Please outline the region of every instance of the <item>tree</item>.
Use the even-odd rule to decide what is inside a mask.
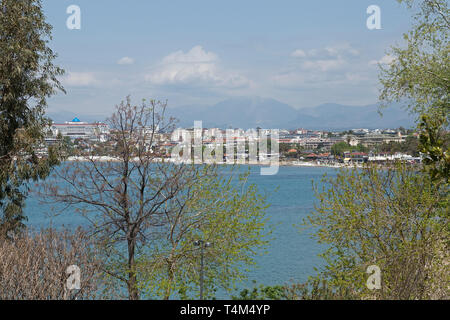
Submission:
[[[110,125],[112,146],[109,161],[101,161],[89,151],[77,150],[80,161],[70,162],[55,169],[50,177],[42,186],[41,195],[52,201],[75,207],[91,222],[92,233],[102,250],[105,267],[104,271],[112,283],[125,284],[129,299],[139,299],[146,291],[149,296],[169,298],[174,290],[185,292],[198,282],[198,252],[193,250],[193,240],[213,241],[212,249],[207,251],[207,288],[213,287],[208,279],[218,279],[224,283],[239,278],[241,274],[233,265],[240,263],[251,263],[252,250],[265,243],[259,238],[264,230],[264,201],[256,193],[254,187],[247,187],[243,181],[234,188],[231,183],[220,178],[216,166],[200,166],[191,164],[166,162],[162,161],[157,132],[170,132],[173,128],[173,119],[165,119],[166,103],[152,100],[135,107],[129,97],[117,107],[114,114],[106,121]]]
[[[200,179],[187,188],[172,201],[167,209],[167,223],[162,232],[165,236],[158,239],[148,247],[152,258],[146,268],[152,272],[146,272],[146,281],[145,290],[150,297],[160,297],[167,299],[174,297],[183,298],[198,298],[198,289],[200,277],[200,249],[195,246],[195,241],[200,240],[212,244],[204,250],[204,297],[213,299],[216,289],[220,287],[230,291],[235,283],[245,278],[245,268],[255,265],[254,256],[265,247],[270,229],[266,224],[265,211],[265,198],[257,193],[256,186],[252,185],[247,186],[249,173],[242,174],[236,177],[232,170],[223,169],[220,173],[205,167]]]
[[[345,151],[349,151],[353,148],[346,142],[342,142],[344,141],[334,144],[331,148],[331,153],[336,156],[341,156],[344,152]]]
[[[444,139],[449,137],[443,131],[443,124],[445,120],[444,117],[436,117],[432,118],[427,115],[423,115],[420,122],[419,127],[421,129],[420,142],[420,151],[427,156],[424,159],[424,170],[438,183],[442,183],[444,188],[446,188],[448,193],[448,185],[450,173],[450,157],[449,146]]]
[[[394,59],[392,63],[382,69],[380,80],[383,86],[380,98],[386,105],[393,101],[407,101],[409,110],[418,115],[420,139],[418,148],[424,155],[424,170],[418,172],[408,165],[399,163],[387,168],[368,165],[362,169],[342,170],[335,179],[324,178],[322,190],[315,187],[318,203],[313,211],[303,222],[303,226],[314,228],[313,236],[320,242],[329,246],[322,256],[326,261],[325,267],[306,284],[291,288],[295,296],[301,296],[323,283],[319,296],[332,298],[419,299],[449,299],[448,286],[450,278],[448,238],[450,229],[449,220],[448,165],[448,145],[445,140],[449,117],[449,53],[448,38],[450,29],[448,3],[440,0],[426,0],[420,2],[413,30],[403,36],[407,44],[406,48],[393,47],[390,53]],[[372,291],[366,287],[367,266],[377,265],[381,271],[381,289]],[[414,9],[417,2],[412,0],[399,0]],[[409,140],[410,148],[416,148],[413,140]]]
[[[450,26],[450,11],[446,0],[428,0],[419,2],[412,0],[398,0],[398,2],[407,4],[409,8],[416,8],[416,3],[419,7],[415,17],[414,28],[403,36],[407,47],[392,47],[390,54],[394,59],[392,63],[382,69],[380,80],[383,87],[380,98],[387,103],[394,100],[408,99],[408,106],[411,111],[421,114],[438,112],[440,115],[444,110],[448,121],[449,113],[449,96],[450,80],[448,76],[450,72],[449,57],[449,47],[448,43]]]
[[[111,277],[126,284],[129,299],[139,299],[139,293],[137,273],[137,260],[140,255],[139,251],[152,237],[158,226],[162,224],[162,218],[165,203],[180,191],[180,186],[192,177],[188,173],[188,167],[153,163],[157,155],[152,149],[157,128],[164,129],[170,127],[173,123],[162,123],[166,104],[157,101],[143,102],[141,106],[133,106],[128,96],[126,101],[115,107],[116,111],[107,121],[110,127],[113,146],[110,156],[114,159],[109,161],[98,161],[97,157],[91,153],[91,148],[77,149],[75,154],[80,160],[63,165],[55,169],[48,182],[42,185],[42,195],[50,197],[50,200],[74,206],[91,221],[94,233],[100,246],[102,246],[107,264],[105,270]],[[54,179],[58,179],[66,184],[54,183]]]
[[[352,146],[349,144],[343,141],[342,141],[335,144],[331,147],[331,153],[336,156],[342,156],[345,151],[355,151],[366,152],[367,150],[368,149],[361,144],[356,145],[358,146]]]
[[[405,141],[402,145],[402,151],[415,157],[418,157],[419,155],[418,144],[419,146],[419,140],[417,136],[410,135],[406,137]]]
[[[393,101],[406,101],[409,110],[418,116],[419,129],[421,146],[419,147],[428,160],[427,167],[433,166],[430,162],[437,162],[435,169],[440,170],[440,174],[433,172],[434,176],[448,177],[450,170],[450,152],[448,147],[439,151],[435,150],[440,148],[441,132],[448,129],[450,116],[450,56],[449,36],[450,32],[450,12],[448,1],[442,0],[427,0],[423,1],[405,0],[397,0],[401,3],[406,3],[409,8],[418,10],[415,15],[414,28],[403,36],[407,47],[392,47],[390,54],[395,60],[386,67],[381,68],[380,81],[383,87],[380,96],[385,105]],[[438,123],[440,128],[436,127]]]
[[[96,299],[102,297],[101,264],[92,241],[86,232],[79,228],[73,232],[67,230],[57,231],[53,229],[48,229],[37,232],[27,231],[14,238],[14,241],[0,238],[0,300],[41,300]],[[71,275],[67,273],[69,266],[77,266],[80,271],[80,288],[69,290],[67,283]]]
[[[379,145],[377,149],[382,152],[389,152],[393,153],[398,152],[402,152],[416,157],[419,156],[419,140],[417,136],[409,135],[411,136],[407,136],[404,142],[398,142],[390,141],[389,143],[385,143],[385,142],[380,145]]]
[[[285,286],[278,285],[274,286],[266,286],[262,285],[256,286],[256,281],[253,281],[253,285],[254,285],[252,289],[244,289],[239,292],[239,296],[233,296],[232,299],[235,300],[282,300],[287,298],[286,292],[287,290]]]
[[[56,56],[48,46],[52,28],[45,20],[40,0],[1,0],[0,5],[0,209],[2,213],[0,220],[0,233],[9,234],[22,230],[24,217],[22,210],[28,189],[28,181],[45,178],[49,173],[51,167],[57,163],[56,148],[49,148],[48,157],[38,157],[36,150],[43,147],[44,137],[43,129],[49,124],[49,120],[45,118],[44,113],[47,99],[57,91],[63,89],[56,77],[63,74],[63,70],[53,65],[53,61]]]
[[[343,295],[355,298],[406,299],[448,299],[448,285],[450,277],[448,241],[449,237],[448,202],[448,194],[443,193],[427,174],[413,171],[406,164],[398,164],[384,171],[374,166],[369,166],[362,169],[342,170],[335,179],[323,178],[325,183],[321,189],[316,188],[317,197],[319,201],[314,210],[303,222],[303,226],[315,228],[313,235],[319,243],[327,244],[328,248],[322,255],[327,264],[314,279],[319,283],[325,281],[328,288],[327,292],[347,292]],[[377,265],[381,271],[381,289],[372,291],[366,287],[367,276],[366,271],[369,265]]]

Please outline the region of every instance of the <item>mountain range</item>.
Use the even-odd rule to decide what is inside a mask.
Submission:
[[[397,128],[401,126],[408,128],[414,127],[414,118],[397,103],[381,110],[382,116],[380,112],[379,105],[375,104],[360,106],[349,106],[332,103],[323,104],[318,106],[298,109],[274,99],[255,97],[239,97],[225,100],[210,106],[188,105],[167,109],[167,114],[179,119],[178,127],[193,127],[194,121],[201,120],[205,128],[217,127],[222,128],[241,128],[246,129],[259,127],[268,129],[275,128],[293,129],[298,128],[326,130],[345,130],[357,128]],[[69,112],[62,111],[55,113],[48,113],[49,117],[55,122],[64,122],[76,117],[85,122],[102,121],[107,117],[100,115],[86,115]]]

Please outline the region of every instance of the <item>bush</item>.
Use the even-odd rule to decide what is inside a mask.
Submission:
[[[345,293],[340,295],[364,299],[449,299],[450,272],[449,237],[448,188],[442,188],[431,179],[429,175],[414,171],[406,165],[398,164],[390,168],[379,168],[371,165],[363,169],[342,170],[336,178],[324,178],[323,189],[317,190],[318,204],[304,224],[314,229],[313,236],[321,243],[328,245],[328,250],[321,256],[328,262],[315,279],[318,283],[325,282],[328,288],[326,292]],[[381,290],[369,290],[366,286],[368,275],[365,270],[371,265],[377,265],[381,271]]]
[[[51,228],[40,232],[27,232],[14,239],[0,239],[0,300],[39,300],[94,299],[99,297],[100,270],[101,265],[95,257],[95,251],[86,233],[79,228],[74,232],[66,231],[56,231]],[[66,273],[67,268],[72,265],[80,267],[80,290],[67,290],[67,284],[70,274]]]

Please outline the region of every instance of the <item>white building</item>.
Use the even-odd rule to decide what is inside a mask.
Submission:
[[[107,140],[107,137],[110,131],[109,126],[103,123],[93,123],[81,122],[78,118],[74,118],[72,121],[66,122],[62,124],[52,124],[51,129],[54,136],[61,135],[64,137],[68,137],[73,140],[78,139],[83,139],[103,142]]]

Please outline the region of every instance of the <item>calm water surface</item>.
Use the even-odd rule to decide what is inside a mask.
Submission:
[[[268,201],[271,205],[267,211],[270,218],[270,223],[274,225],[273,239],[268,247],[267,254],[257,257],[258,268],[254,269],[249,275],[249,280],[241,287],[252,286],[253,279],[259,284],[271,285],[288,283],[292,281],[304,281],[311,275],[315,274],[314,267],[319,267],[324,262],[316,255],[323,250],[306,232],[300,233],[298,229],[294,224],[299,224],[304,217],[311,211],[315,200],[311,182],[313,180],[319,182],[324,173],[330,176],[336,176],[337,170],[330,168],[306,167],[281,167],[277,175],[271,176],[261,176],[259,167],[251,166],[250,182],[255,183],[260,191],[269,193]],[[49,217],[48,213],[52,212],[52,206],[41,204],[37,196],[33,195],[27,200],[26,213],[29,218],[28,225],[38,228],[52,225],[57,226],[75,227],[79,225],[85,225],[86,221],[77,213],[67,210],[61,215],[54,217]],[[218,298],[224,297],[224,293],[218,293]]]

